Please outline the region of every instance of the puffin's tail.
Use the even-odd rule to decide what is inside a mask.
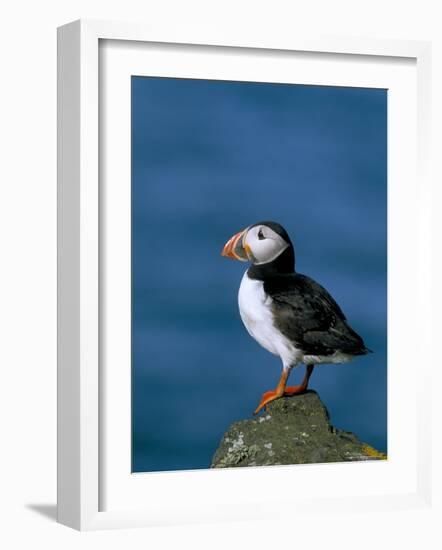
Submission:
[[[374,353],[372,350],[364,346],[363,348],[358,351],[356,355],[365,355],[369,354]]]

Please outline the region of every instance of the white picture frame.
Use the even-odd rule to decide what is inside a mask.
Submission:
[[[101,195],[99,170],[100,164],[100,45],[101,41],[173,45],[177,48],[204,46],[207,56],[215,48],[227,48],[232,55],[236,50],[245,56],[251,47],[254,52],[308,52],[319,55],[352,56],[369,56],[381,59],[410,59],[416,63],[418,124],[415,137],[418,178],[412,176],[419,201],[415,224],[419,266],[413,274],[416,314],[420,319],[418,329],[425,344],[415,352],[421,359],[420,376],[415,386],[417,402],[414,416],[417,431],[414,462],[416,482],[412,489],[382,491],[353,495],[350,486],[346,494],[313,492],[312,498],[286,496],[277,514],[280,518],[288,507],[308,513],[309,509],[326,509],[332,502],[334,509],[346,513],[356,508],[364,511],[427,506],[431,500],[430,435],[427,419],[430,415],[430,403],[424,389],[429,386],[430,368],[430,287],[429,213],[431,209],[431,183],[428,170],[430,103],[430,43],[339,37],[291,37],[269,44],[263,39],[223,35],[215,37],[173,31],[168,37],[142,25],[96,21],[76,21],[60,28],[58,34],[58,286],[58,522],[80,530],[255,518],[263,515],[263,503],[251,493],[247,506],[242,502],[235,506],[206,494],[206,501],[190,488],[207,483],[202,472],[165,473],[147,480],[152,488],[148,500],[157,502],[155,506],[130,506],[127,501],[113,502],[111,509],[104,509],[102,496],[103,468],[102,398],[100,344],[102,319],[100,282],[103,276],[100,224]],[[222,485],[260,478],[262,483],[273,483],[277,474],[275,468],[250,468],[249,472],[234,470],[208,473]],[[161,486],[169,495],[175,486],[177,492],[187,491],[187,506],[168,506],[160,500]],[[341,476],[342,465],[334,465],[333,476]],[[298,467],[285,467],[284,475]],[[353,477],[361,473],[354,469]]]

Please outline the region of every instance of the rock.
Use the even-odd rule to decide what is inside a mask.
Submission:
[[[380,460],[388,458],[385,454],[362,442],[352,433],[336,429],[330,424],[328,411],[315,391],[308,391],[303,394],[279,399],[269,404],[261,416],[233,423],[224,435],[212,461],[211,468],[316,463],[371,460]]]

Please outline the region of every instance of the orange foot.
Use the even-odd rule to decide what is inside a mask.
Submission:
[[[299,385],[297,386],[287,386],[283,392],[277,389],[265,392],[262,396],[261,400],[258,406],[254,412],[254,416],[263,408],[269,403],[283,396],[290,396],[302,393],[307,389],[304,385]]]
[[[289,396],[290,396],[302,393],[306,391],[307,387],[307,386],[302,384],[300,385],[292,386],[288,386],[285,388],[284,395]]]
[[[269,403],[283,396],[290,396],[302,393],[307,389],[310,377],[313,371],[314,366],[308,364],[304,378],[301,384],[296,386],[286,386],[286,384],[289,372],[284,369],[276,389],[272,391],[268,391],[264,393],[258,406],[254,412],[255,415]]]
[[[269,403],[281,397],[284,394],[277,390],[273,390],[275,391],[268,391],[263,394],[260,402],[258,406],[255,410],[253,414],[256,415],[263,408]]]

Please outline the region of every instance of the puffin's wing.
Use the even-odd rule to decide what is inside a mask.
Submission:
[[[264,283],[264,290],[273,300],[272,307],[275,324],[279,330],[306,354],[319,355],[332,355],[335,351],[354,355],[360,355],[368,352],[361,337],[347,324],[345,316],[339,306],[330,294],[320,285],[308,277],[300,274],[293,274],[271,278]]]

